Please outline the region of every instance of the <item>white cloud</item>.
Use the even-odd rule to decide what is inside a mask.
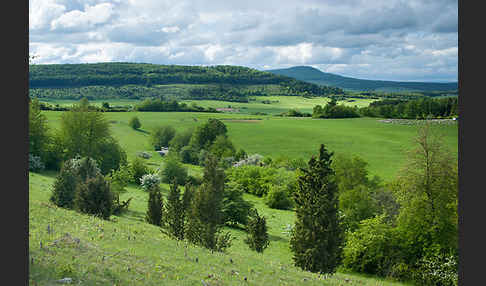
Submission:
[[[409,80],[419,78],[447,78],[457,80],[458,33],[457,29],[457,1],[430,0],[426,1],[377,0],[372,2],[360,0],[305,0],[297,2],[286,0],[250,0],[244,1],[206,0],[116,0],[29,0],[29,29],[30,51],[38,51],[38,63],[51,63],[109,61],[128,61],[164,64],[235,64],[263,69],[286,67],[296,65],[312,65],[327,71],[355,77],[397,80]]]
[[[104,23],[108,21],[111,17],[113,13],[113,5],[110,3],[103,3],[93,6],[85,5],[84,11],[76,10],[70,11],[62,15],[56,19],[51,22],[51,30],[75,30],[77,31],[90,29],[94,27],[95,25]]]

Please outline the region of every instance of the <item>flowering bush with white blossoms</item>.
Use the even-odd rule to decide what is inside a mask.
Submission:
[[[160,184],[161,180],[161,178],[156,174],[144,174],[140,180],[141,186],[145,191],[148,191],[153,185],[157,185]]]
[[[263,161],[263,156],[259,154],[253,154],[244,159],[239,161],[234,164],[233,163],[233,167],[236,167],[250,165],[256,165]]]

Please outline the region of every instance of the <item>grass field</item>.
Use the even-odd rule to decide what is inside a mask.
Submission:
[[[277,114],[288,111],[290,109],[296,109],[302,112],[311,113],[314,106],[317,105],[324,105],[330,100],[326,97],[316,98],[307,98],[295,96],[253,96],[249,103],[230,102],[213,100],[185,100],[181,101],[188,104],[195,103],[200,106],[204,107],[223,108],[230,106],[235,109],[239,109],[238,114],[249,114],[259,112],[270,114]],[[89,101],[94,105],[101,106],[103,102],[109,102],[111,106],[133,106],[141,102],[139,100],[127,99],[112,99],[108,100],[97,100]],[[355,106],[362,107],[367,106],[375,99],[365,99],[356,98],[352,99],[347,99],[342,101],[338,101],[339,104],[344,104],[350,106]],[[74,103],[78,103],[78,100],[72,100],[48,99],[42,98],[41,101],[51,104],[58,104],[61,106],[70,106]],[[263,103],[263,101],[270,101],[270,104]]]
[[[53,281],[66,277],[74,278],[77,284],[80,280],[82,285],[408,285],[387,280],[355,274],[338,273],[326,280],[318,275],[303,271],[293,266],[288,234],[283,229],[289,224],[293,224],[295,217],[292,211],[269,209],[260,198],[245,193],[244,198],[253,203],[266,218],[271,242],[263,255],[250,250],[243,241],[245,234],[243,230],[227,228],[235,239],[226,254],[212,253],[205,249],[172,240],[160,232],[158,228],[143,221],[147,206],[148,195],[135,185],[131,185],[121,199],[133,198],[128,212],[107,221],[56,207],[48,202],[55,176],[52,171],[40,174],[29,173],[29,285],[58,285]],[[386,180],[393,180],[406,159],[406,151],[414,147],[413,140],[418,126],[382,123],[378,118],[323,119],[258,116],[249,114],[162,112],[114,112],[104,114],[110,123],[112,133],[126,151],[129,159],[133,159],[138,151],[150,151],[153,156],[147,160],[152,169],[163,165],[163,158],[153,151],[149,143],[150,131],[158,125],[172,125],[179,131],[199,125],[209,118],[219,118],[227,125],[229,137],[237,148],[243,148],[248,153],[258,153],[265,156],[309,159],[311,155],[316,154],[320,143],[324,143],[329,150],[339,153],[358,155],[368,162],[370,173]],[[457,125],[433,125],[433,129],[443,134],[447,147],[457,156]],[[45,111],[50,128],[59,128],[61,112]],[[294,99],[303,109],[306,105],[296,99],[279,97],[281,108],[287,110]],[[135,131],[127,125],[132,116],[137,116],[142,124],[141,130]],[[190,174],[201,172],[201,167],[187,165]],[[163,195],[167,194],[168,185],[163,185]],[[47,234],[47,224],[55,231]],[[273,114],[279,108],[274,104]],[[120,104],[109,101],[111,105]]]
[[[334,152],[360,156],[369,163],[369,170],[372,175],[378,175],[386,180],[393,179],[406,160],[406,151],[414,147],[413,139],[416,134],[417,126],[382,123],[376,118],[328,119],[294,118],[237,114],[222,114],[178,112],[117,112],[104,114],[111,123],[112,132],[126,151],[129,159],[133,158],[138,151],[152,151],[149,141],[149,132],[158,125],[172,125],[178,130],[183,130],[201,124],[210,117],[222,119],[228,129],[228,134],[236,148],[242,148],[248,153],[258,153],[262,155],[274,157],[285,156],[292,158],[303,158],[307,161],[312,155],[317,153],[320,144],[324,143],[328,149]],[[457,155],[458,145],[458,135],[457,124],[453,125],[433,125],[435,129],[444,134],[445,143],[450,150]],[[47,111],[46,115],[52,128],[58,128],[61,112]],[[140,119],[142,126],[140,131],[135,131],[128,126],[128,121],[132,116],[136,116]],[[163,161],[156,152],[152,152],[154,156],[149,160],[153,164],[159,164]],[[231,120],[231,119],[262,119],[251,121]]]
[[[54,206],[49,201],[51,186],[54,181],[54,173],[41,174],[29,173],[29,285],[58,285],[55,281],[66,277],[73,278],[75,285],[151,285],[384,285],[407,285],[405,284],[362,275],[339,273],[327,279],[316,274],[303,271],[293,266],[289,244],[289,237],[284,231],[284,227],[294,221],[294,212],[268,209],[259,198],[246,194],[245,199],[251,201],[267,219],[271,243],[262,255],[250,250],[243,241],[245,235],[243,230],[227,228],[234,238],[232,246],[224,253],[212,253],[206,249],[170,239],[160,232],[158,228],[143,221],[147,203],[148,194],[135,186],[130,186],[122,198],[134,197],[127,213],[107,221]],[[48,224],[52,231],[47,233]]]

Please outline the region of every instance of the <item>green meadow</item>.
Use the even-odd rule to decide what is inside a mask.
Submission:
[[[55,281],[68,276],[81,285],[409,285],[404,283],[358,274],[339,272],[329,278],[301,270],[293,265],[286,226],[294,224],[294,211],[270,209],[264,204],[263,199],[244,193],[244,198],[252,203],[267,219],[270,244],[263,254],[251,251],[243,241],[247,234],[242,229],[226,228],[234,238],[232,246],[224,253],[213,253],[209,250],[169,238],[156,227],[143,221],[147,208],[148,194],[136,185],[130,185],[120,199],[132,198],[128,211],[120,216],[113,216],[108,221],[57,207],[48,201],[56,172],[29,173],[29,285],[57,285]],[[379,176],[386,181],[394,179],[405,162],[407,151],[415,147],[413,139],[417,132],[418,126],[383,123],[377,118],[323,119],[280,117],[270,115],[282,112],[295,108],[305,112],[312,112],[312,106],[325,103],[328,99],[308,99],[287,97],[264,97],[275,103],[263,104],[257,99],[247,104],[248,108],[236,113],[150,112],[108,112],[104,114],[110,123],[111,132],[127,153],[129,161],[140,151],[149,151],[153,156],[146,161],[154,169],[163,165],[164,159],[155,152],[149,143],[150,132],[158,125],[171,125],[178,131],[194,127],[210,118],[217,118],[223,121],[227,127],[229,137],[237,149],[242,148],[249,154],[256,153],[274,158],[283,157],[308,159],[318,151],[319,144],[323,143],[336,154],[358,155],[369,163],[369,174]],[[447,147],[457,156],[458,126],[433,124],[433,129],[443,135]],[[59,129],[61,111],[44,111],[51,129]],[[197,101],[197,105],[217,107],[237,107],[245,104],[214,101]],[[129,127],[128,122],[134,115],[140,119],[142,126],[138,132]],[[112,105],[135,104],[134,100],[107,100]],[[201,173],[201,167],[187,165],[190,174]],[[76,101],[64,101],[57,100],[49,103],[70,105]],[[167,195],[168,186],[162,183],[163,195]],[[249,114],[259,110],[269,115],[255,115]],[[369,104],[365,100],[346,104]],[[102,100],[91,102],[101,106]],[[47,233],[48,224],[52,231]]]
[[[357,274],[339,272],[328,278],[293,267],[292,256],[289,246],[289,236],[285,229],[288,224],[292,224],[294,220],[294,212],[267,208],[260,198],[245,194],[245,199],[253,203],[266,218],[269,229],[270,245],[262,254],[250,250],[243,240],[246,236],[244,230],[225,228],[233,235],[233,243],[226,253],[213,253],[209,250],[174,240],[161,233],[159,228],[143,221],[147,206],[148,194],[136,186],[130,185],[120,199],[133,198],[128,211],[120,216],[114,216],[108,221],[91,216],[60,208],[50,203],[49,198],[55,174],[48,172],[43,174],[29,173],[29,285],[59,285],[54,281],[67,277],[74,279],[74,285],[280,285],[408,285],[403,283]],[[162,185],[164,195],[167,195],[168,185]],[[51,231],[47,232],[48,224]]]
[[[369,163],[369,170],[371,175],[377,175],[386,180],[392,180],[406,160],[406,152],[414,147],[413,140],[418,128],[416,125],[405,125],[386,123],[381,122],[376,118],[326,119],[298,118],[267,116],[260,116],[243,114],[179,112],[115,112],[104,114],[111,123],[111,130],[127,153],[129,159],[133,158],[138,151],[152,151],[153,157],[149,160],[153,164],[159,164],[163,161],[158,154],[153,151],[149,143],[150,131],[158,125],[172,125],[177,131],[197,126],[209,118],[217,118],[223,120],[228,129],[228,135],[237,149],[242,148],[248,153],[256,153],[274,158],[282,156],[292,158],[303,158],[307,160],[316,153],[320,144],[324,143],[329,150],[339,153],[360,156]],[[457,124],[451,125],[445,125],[433,124],[433,128],[444,135],[445,143],[450,150],[456,154],[458,149],[458,133]],[[61,111],[45,111],[46,115],[52,128],[58,128]],[[137,116],[140,120],[142,125],[141,130],[135,131],[129,127],[128,122],[132,116]]]

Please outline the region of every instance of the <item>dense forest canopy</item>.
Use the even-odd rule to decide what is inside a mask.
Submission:
[[[277,75],[245,67],[224,65],[214,66],[161,65],[140,63],[97,63],[93,64],[58,64],[30,65],[29,78],[30,88],[63,87],[105,86],[141,85],[149,87],[155,85],[180,84],[226,84],[237,85],[275,84],[281,86],[284,91],[296,94],[302,93],[315,96],[345,93],[339,88],[322,86],[297,80],[289,77]]]

